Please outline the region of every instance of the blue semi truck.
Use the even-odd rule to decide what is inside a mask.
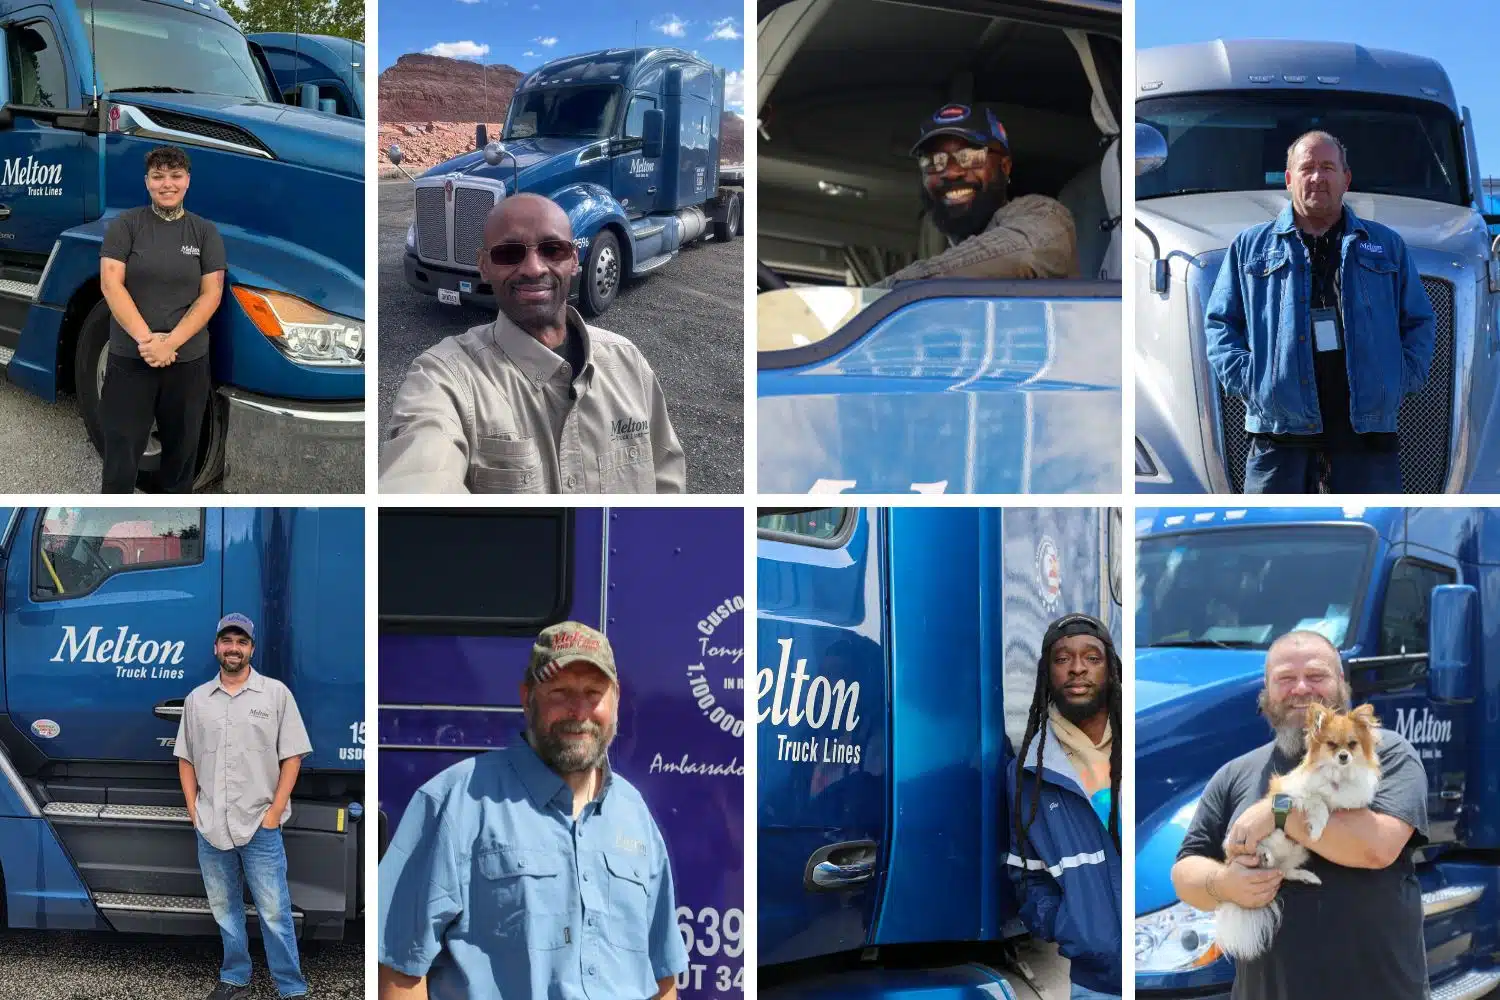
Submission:
[[[106,228],[122,210],[145,204],[144,157],[152,147],[173,143],[190,153],[195,181],[186,206],[219,226],[229,262],[223,302],[209,324],[214,391],[204,412],[195,488],[221,485],[236,492],[359,492],[363,484],[364,244],[363,123],[282,104],[269,66],[217,3],[169,4],[146,0],[55,1],[43,4],[7,2],[0,9],[6,41],[0,64],[0,362],[11,382],[51,402],[62,392],[75,392],[89,438],[101,444],[100,404],[110,317],[99,286],[99,250]],[[154,434],[141,463],[142,488],[155,488],[161,447]]]
[[[214,627],[223,613],[244,612],[256,623],[255,669],[286,684],[297,701],[314,750],[303,762],[285,835],[293,917],[302,938],[340,940],[363,911],[364,642],[363,513],[360,509],[0,508],[0,574],[4,575],[3,652],[0,656],[0,927],[216,935],[198,866],[194,835],[179,787],[174,746],[184,698],[219,669],[213,655]]]
[[[414,216],[405,241],[404,272],[408,285],[449,305],[473,304],[494,311],[494,291],[479,275],[477,260],[486,215],[508,194],[532,191],[555,200],[568,213],[581,267],[571,292],[584,315],[597,316],[609,308],[625,280],[664,266],[682,247],[710,236],[717,242],[729,242],[741,231],[743,166],[720,166],[720,126],[725,107],[725,71],[675,47],[607,50],[553,60],[522,78],[513,95],[500,141],[437,165],[414,180]],[[399,146],[386,151],[393,164],[402,162]]]
[[[335,36],[302,34],[283,32],[262,32],[246,36],[252,45],[259,47],[274,78],[276,89],[284,103],[358,119],[364,119],[364,46],[362,42]]]
[[[476,754],[518,743],[525,726],[518,690],[537,631],[561,620],[578,620],[604,631],[614,649],[621,685],[617,737],[610,751],[610,766],[640,791],[664,837],[675,881],[678,925],[691,963],[677,984],[684,998],[743,996],[744,900],[743,858],[744,686],[744,517],[742,509],[385,509],[380,513],[379,848],[382,854],[413,793],[440,770]]]
[[[1372,703],[1384,724],[1410,740],[1427,768],[1430,831],[1416,862],[1422,893],[1427,968],[1435,999],[1472,1000],[1500,987],[1500,727],[1500,625],[1493,596],[1500,581],[1500,512],[1487,509],[1382,509],[1348,508],[1139,510],[1137,524],[1136,717],[1136,996],[1227,998],[1235,972],[1214,941],[1213,917],[1176,900],[1169,873],[1204,787],[1220,765],[1269,741],[1271,733],[1257,709],[1267,646],[1292,628],[1317,630],[1338,646],[1355,704]]]
[[[1041,640],[1049,622],[1065,613],[1083,611],[1108,623],[1118,642],[1120,618],[1119,512],[1095,509],[762,509],[758,527],[756,697],[758,781],[758,988],[764,997],[956,999],[1023,996],[1028,975],[1006,945],[1025,931],[1005,873],[1013,767],[1033,694]]]

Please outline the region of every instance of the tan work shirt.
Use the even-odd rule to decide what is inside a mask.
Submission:
[[[939,277],[973,277],[995,279],[1035,278],[1075,278],[1079,276],[1075,223],[1069,210],[1057,200],[1041,195],[1025,195],[1007,203],[995,213],[984,231],[933,257],[919,260],[871,287],[889,288],[899,281]]]
[[[589,325],[569,306],[567,324],[583,338],[586,361],[576,378],[568,362],[500,314],[494,322],[445,339],[415,359],[395,399],[388,437],[381,451],[379,487],[382,492],[517,493],[684,493],[686,457],[671,424],[658,381],[641,351],[625,337]]]
[[[215,848],[226,851],[247,844],[263,822],[274,799],[283,760],[312,753],[312,747],[293,696],[284,684],[250,669],[250,677],[234,695],[221,687],[219,675],[194,689],[186,699],[175,743],[175,755],[193,765],[198,785],[196,808],[197,830]],[[284,825],[292,814],[289,801],[279,821]]]

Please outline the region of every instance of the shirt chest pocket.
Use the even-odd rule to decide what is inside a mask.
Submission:
[[[602,493],[655,493],[655,475],[652,449],[649,440],[644,439],[607,450],[598,458]]]
[[[470,470],[472,485],[477,493],[545,493],[546,489],[541,457],[534,438],[514,435],[481,436],[476,439],[476,454]]]
[[[650,907],[649,878],[644,858],[615,852],[606,852],[603,857],[608,874],[608,918],[605,923],[605,936],[616,946],[629,951],[644,952],[648,946],[651,917]]]
[[[481,934],[487,926],[501,937],[523,940],[529,950],[553,950],[565,946],[569,916],[570,880],[566,877],[561,859],[547,852],[502,846],[482,850],[476,854],[475,863],[478,877],[471,889],[475,909],[470,925]]]
[[[1244,263],[1243,270],[1246,275],[1254,279],[1288,280],[1290,276],[1290,255],[1283,249],[1275,249],[1251,258]]]
[[[244,739],[248,748],[254,750],[275,750],[277,745],[277,729],[274,717],[267,713],[264,718],[253,713],[247,717],[244,729]]]
[[[1357,266],[1353,269],[1359,288],[1360,301],[1373,320],[1390,322],[1396,320],[1398,268],[1385,254],[1374,254],[1360,248],[1354,255]]]

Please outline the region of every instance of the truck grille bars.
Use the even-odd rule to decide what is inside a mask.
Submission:
[[[472,178],[461,181],[449,177],[420,179],[414,191],[416,249],[419,259],[429,263],[477,270],[478,255],[483,245],[483,228],[485,220],[501,194],[501,186],[492,182],[478,183]]]
[[[1422,282],[1431,302],[1436,320],[1435,345],[1429,376],[1422,391],[1404,401],[1399,412],[1398,423],[1401,441],[1401,460],[1405,493],[1442,493],[1446,484],[1450,459],[1450,433],[1454,399],[1454,291],[1450,281],[1423,275]],[[1228,396],[1216,380],[1222,423],[1222,446],[1232,491],[1241,494],[1244,483],[1244,467],[1249,445],[1244,428],[1245,407],[1240,399]]]

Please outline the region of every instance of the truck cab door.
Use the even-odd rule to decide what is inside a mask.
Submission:
[[[632,219],[648,214],[655,210],[662,166],[662,157],[649,158],[644,155],[643,144],[645,113],[651,110],[660,110],[660,99],[654,94],[637,92],[631,95],[627,109],[622,135],[615,143],[613,161],[613,193]],[[676,137],[664,136],[664,142],[676,141]]]
[[[45,756],[63,759],[171,761],[180,706],[191,689],[215,676],[214,629],[221,611],[222,513],[217,509],[52,507],[27,512],[10,547],[4,599],[6,682],[9,712],[16,725]]]
[[[83,113],[85,97],[77,88],[78,73],[69,65],[51,7],[26,7],[3,23],[3,44],[0,48],[0,134],[0,347],[14,350],[35,290],[52,249],[62,231],[85,222],[85,194],[97,188],[93,151],[95,140],[76,128],[60,127],[52,110]],[[16,108],[40,109],[40,113],[17,113]]]
[[[1354,704],[1372,703],[1384,727],[1397,731],[1411,743],[1423,762],[1428,782],[1429,840],[1434,843],[1452,842],[1467,786],[1467,705],[1438,703],[1429,697],[1424,661],[1400,661],[1400,654],[1427,654],[1432,588],[1458,582],[1458,569],[1432,550],[1407,551],[1402,548],[1391,568],[1379,617],[1379,644],[1373,655],[1386,659],[1366,664],[1364,656],[1350,661],[1349,670]]]

